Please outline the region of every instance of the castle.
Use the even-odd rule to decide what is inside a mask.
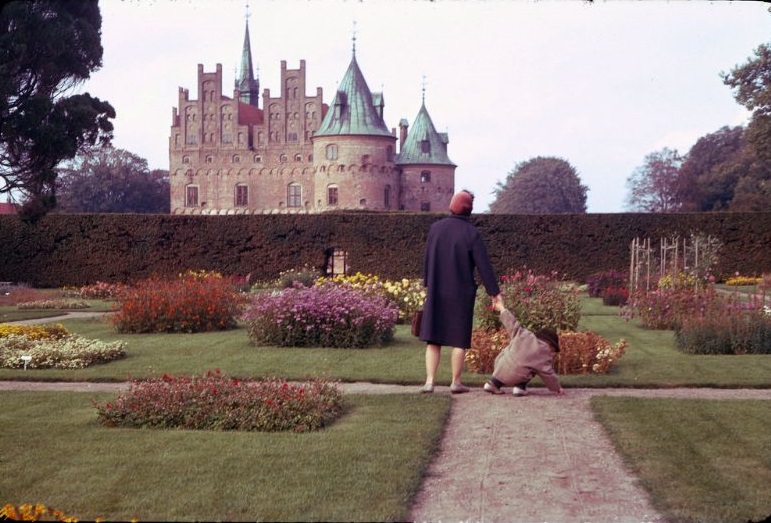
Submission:
[[[191,100],[188,89],[179,88],[178,107],[173,108],[169,147],[170,207],[174,214],[214,214],[315,213],[335,210],[404,211],[445,211],[454,192],[455,166],[447,154],[448,134],[437,132],[425,106],[425,95],[412,126],[403,118],[398,129],[389,130],[384,121],[384,99],[382,93],[371,93],[356,61],[355,38],[351,61],[338,87],[331,105],[324,103],[320,86],[312,96],[306,93],[305,61],[301,59],[299,69],[288,69],[285,61],[281,61],[281,88],[277,97],[265,88],[260,104],[259,81],[254,76],[248,23],[247,19],[240,66],[232,98],[222,95],[222,65],[217,63],[215,72],[205,72],[202,65],[198,65],[197,83],[198,97]]]

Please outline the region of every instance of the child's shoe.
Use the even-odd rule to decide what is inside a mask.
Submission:
[[[483,387],[486,392],[493,394],[503,394],[503,391],[493,383],[491,381],[487,381],[484,385]]]
[[[519,386],[515,386],[514,388],[513,386],[512,394],[516,396],[526,396],[528,393],[526,389],[524,388],[520,388]]]

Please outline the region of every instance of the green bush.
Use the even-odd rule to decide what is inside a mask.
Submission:
[[[691,354],[771,354],[771,314],[763,309],[743,310],[739,308],[725,307],[721,309],[714,309],[703,315],[688,317],[683,319],[682,324],[675,334],[677,347],[683,352]]]
[[[557,278],[557,274],[553,272],[548,275],[538,275],[529,270],[524,272],[517,270],[514,274],[502,276],[500,286],[506,307],[514,314],[523,326],[533,331],[548,327],[558,331],[565,330],[572,331],[576,330],[581,316],[581,307],[579,293],[576,288]],[[498,313],[489,308],[490,298],[486,296],[484,289],[480,287],[475,306],[475,313],[478,328],[498,330],[501,326]]]

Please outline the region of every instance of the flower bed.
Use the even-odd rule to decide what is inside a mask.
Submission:
[[[99,423],[112,427],[157,428],[173,428],[199,430],[230,430],[271,432],[280,431],[306,432],[320,429],[334,422],[343,412],[343,396],[336,385],[322,380],[315,380],[300,384],[291,384],[277,378],[267,378],[257,381],[241,381],[224,375],[218,370],[189,378],[164,375],[158,379],[132,382],[128,391],[121,393],[115,400],[100,404],[95,402]]]
[[[398,307],[378,294],[366,293],[349,286],[330,283],[312,287],[297,287],[271,293],[267,292],[256,295],[244,315],[250,340],[257,345],[268,345],[309,347],[362,348],[379,345],[391,341],[398,315]]]

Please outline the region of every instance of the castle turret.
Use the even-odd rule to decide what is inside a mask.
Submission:
[[[341,208],[377,210],[397,209],[399,194],[399,172],[393,162],[396,138],[389,130],[383,120],[384,98],[380,92],[373,96],[357,63],[354,46],[353,57],[324,119],[312,138],[314,154],[316,208],[321,210]]]
[[[401,168],[402,177],[401,179],[402,193],[400,200],[403,210],[442,211],[447,209],[454,193],[455,165],[448,156],[447,151],[448,137],[446,133],[438,133],[425,106],[425,97],[412,127],[407,131],[406,121],[402,127],[402,137],[406,133],[395,161],[396,165]]]

